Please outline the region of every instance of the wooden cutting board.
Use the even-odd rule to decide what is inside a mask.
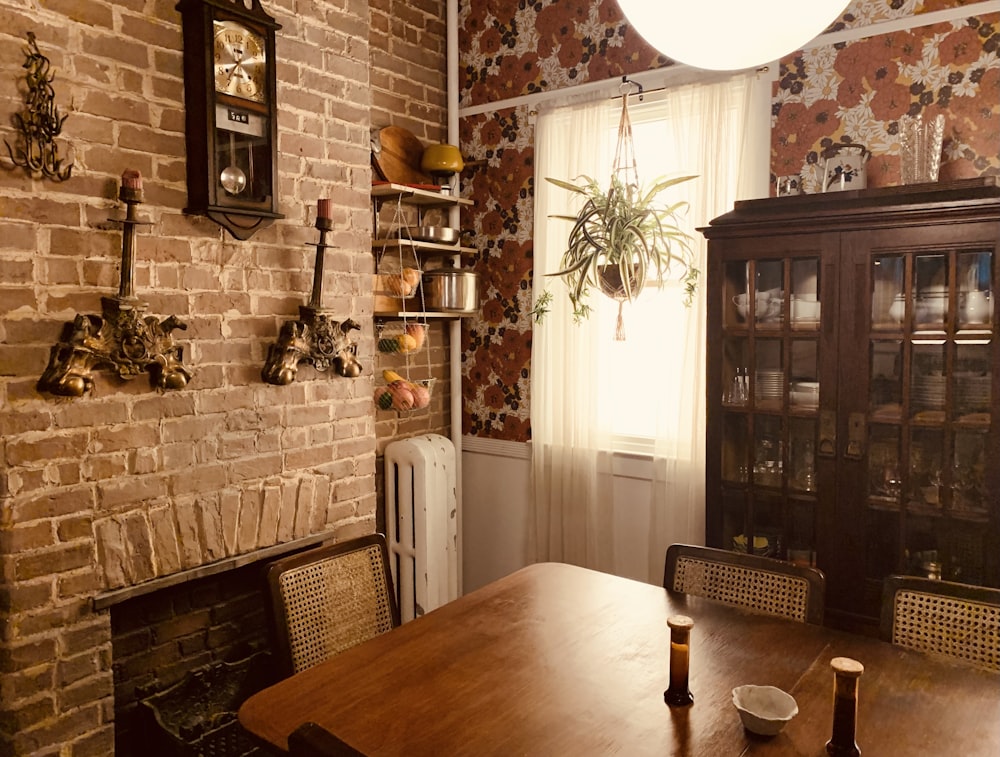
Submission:
[[[379,130],[378,137],[382,149],[378,151],[373,150],[372,159],[376,172],[390,182],[406,184],[430,184],[433,178],[421,171],[420,166],[424,148],[419,139],[403,127],[389,126]]]

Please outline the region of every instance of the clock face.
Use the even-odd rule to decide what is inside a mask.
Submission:
[[[214,70],[216,91],[256,102],[264,102],[266,97],[266,49],[263,37],[235,21],[223,20],[215,20],[214,25]]]

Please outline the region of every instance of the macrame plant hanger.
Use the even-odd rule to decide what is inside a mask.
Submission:
[[[622,104],[617,136],[617,140],[612,170],[612,188],[616,177],[625,192],[631,194],[639,191],[639,181],[631,121],[628,110],[628,100],[633,86],[637,88],[637,95],[640,102],[643,98],[643,89],[642,85],[623,76],[620,88]],[[623,309],[625,301],[630,298],[625,282],[619,281],[617,285],[600,277],[600,288],[603,293],[618,302],[618,312],[616,324],[615,339],[620,342],[625,340]]]

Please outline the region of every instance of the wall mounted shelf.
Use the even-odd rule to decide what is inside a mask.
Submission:
[[[383,183],[377,182],[372,184],[372,191],[371,195],[376,204],[380,205],[388,199],[401,198],[406,204],[427,207],[446,207],[454,205],[461,205],[470,206],[474,204],[472,200],[455,196],[451,194],[424,187],[393,183],[389,182]]]
[[[426,320],[445,320],[472,316],[473,313],[461,312],[421,311],[407,311],[399,310],[397,311],[376,311],[373,315],[374,321],[379,322],[401,320],[403,319],[421,321]]]
[[[415,208],[417,217],[416,226],[422,225],[422,215],[425,210],[474,205],[473,201],[447,192],[443,192],[435,186],[411,185],[387,182],[376,182],[372,184],[373,228],[379,230],[379,213],[385,203],[396,203]],[[408,224],[398,213],[388,236],[377,238],[372,241],[372,249],[378,262],[386,255],[402,257],[402,252],[412,253],[415,267],[423,268],[422,262],[429,258],[454,258],[465,259],[474,257],[478,251],[474,248],[457,245],[411,240],[405,235],[401,238],[391,235],[392,231],[403,230]],[[470,316],[472,312],[458,311],[437,311],[409,310],[406,306],[408,300],[379,293],[377,289],[374,300],[373,318],[380,322],[399,320],[455,319]],[[419,298],[412,298],[415,306],[420,302]]]
[[[379,253],[398,249],[402,247],[406,249],[411,249],[425,257],[448,257],[456,255],[473,256],[478,252],[475,248],[405,239],[392,238],[390,239],[379,239],[373,240],[372,245],[373,250]]]

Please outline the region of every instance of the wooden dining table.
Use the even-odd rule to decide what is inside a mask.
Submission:
[[[778,618],[700,598],[672,593],[660,587],[564,564],[533,564],[251,696],[238,710],[242,727],[274,746],[287,750],[287,736],[304,721],[314,721],[369,757],[534,756],[540,757],[768,755],[822,757],[832,729],[833,685],[832,657],[850,657],[865,665],[859,684],[856,741],[865,757],[933,755],[971,757],[1000,756],[1000,673],[900,648],[872,638]],[[791,693],[800,711],[776,737],[758,737],[745,731],[732,701],[732,688],[744,684],[770,684]],[[663,700],[669,677],[670,634],[666,618],[680,613],[694,619],[690,637],[690,689],[695,702],[687,707],[668,707]]]

